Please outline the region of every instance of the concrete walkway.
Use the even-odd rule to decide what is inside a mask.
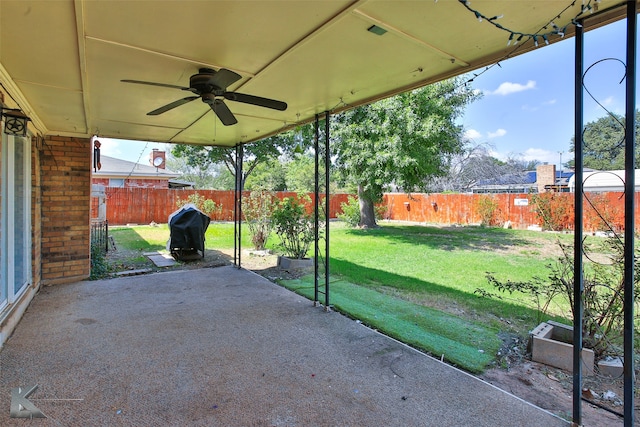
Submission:
[[[249,271],[227,267],[208,269],[177,271],[43,288],[0,354],[0,426],[404,426],[567,426],[566,422],[488,384],[369,329],[337,313],[331,313]],[[49,418],[29,420],[10,418],[11,389],[39,384],[39,388],[28,399]]]

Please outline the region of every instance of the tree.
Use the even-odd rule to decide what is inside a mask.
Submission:
[[[287,190],[285,173],[285,165],[277,158],[275,159],[269,159],[257,165],[249,176],[246,177],[245,188],[247,190],[252,190],[284,191]]]
[[[293,131],[289,131],[278,135],[269,137],[262,140],[244,145],[243,168],[241,183],[241,189],[243,189],[247,178],[255,169],[259,165],[273,159],[276,159],[283,154],[289,153],[293,151],[298,142],[294,137],[295,135]],[[188,165],[195,168],[206,169],[212,165],[220,163],[224,164],[231,174],[236,177],[236,169],[235,148],[230,147],[207,146],[178,144],[172,149],[171,154],[176,157],[186,159]]]
[[[288,191],[292,191],[300,193],[315,192],[315,160],[313,154],[303,153],[297,155],[286,164],[286,186]]]
[[[211,165],[201,167],[195,166],[190,166],[185,158],[177,158],[171,155],[169,155],[166,160],[166,164],[168,169],[174,172],[180,173],[182,180],[193,182],[196,189],[206,189],[214,187],[215,168]]]
[[[587,123],[584,128],[583,135],[583,156],[584,166],[599,170],[619,170],[625,168],[624,154],[625,150],[624,131],[625,117],[611,113],[594,121]],[[640,112],[636,111],[635,123],[636,143],[637,148],[639,140],[640,123],[638,121]],[[571,139],[570,152],[575,152],[575,137]],[[636,148],[636,165],[640,161],[639,150]],[[575,168],[575,161],[572,160],[566,163],[571,168]]]
[[[385,187],[393,184],[407,192],[424,188],[427,177],[444,175],[448,170],[447,157],[462,151],[462,128],[454,122],[462,113],[465,105],[480,96],[461,84],[461,77],[438,83],[344,112],[334,118],[332,128],[334,140],[332,148],[340,178],[346,183],[356,185],[361,214],[361,227],[376,227],[374,204],[381,200]]]

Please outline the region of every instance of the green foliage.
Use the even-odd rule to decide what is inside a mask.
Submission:
[[[211,218],[215,218],[215,216],[221,214],[223,207],[217,204],[211,199],[207,199],[203,196],[198,193],[191,194],[185,199],[178,198],[176,201],[177,208],[180,208],[186,204],[190,203],[196,206],[198,209]]]
[[[305,202],[310,204],[310,199],[307,195],[299,198],[293,197],[286,198],[278,203],[272,214],[272,219],[275,231],[281,240],[281,246],[286,256],[301,259],[306,257],[311,244],[314,240],[314,220],[312,214],[306,212]]]
[[[277,205],[277,200],[274,194],[265,190],[253,191],[247,198],[243,198],[242,207],[246,222],[252,237],[252,241],[255,250],[264,250],[269,237],[273,228],[273,224],[271,218],[271,213]]]
[[[241,184],[241,188],[244,189],[245,182],[257,166],[261,164],[278,158],[282,155],[291,154],[297,144],[295,140],[293,131],[289,131],[249,144],[243,145],[243,171]],[[235,178],[236,170],[235,148],[231,147],[225,147],[193,145],[176,144],[170,153],[175,157],[186,159],[188,165],[200,169],[206,169],[215,164],[223,163]]]
[[[546,192],[547,193],[534,194],[530,197],[535,211],[542,223],[542,230],[561,231],[567,228],[572,222],[570,216],[572,212],[571,200],[560,193]]]
[[[588,253],[590,259],[598,258],[597,252],[608,261],[590,264],[591,268],[585,269],[583,283],[583,345],[594,350],[598,356],[602,356],[620,344],[624,326],[623,309],[624,281],[624,249],[623,242],[616,238],[611,238],[598,248],[585,246],[584,250]],[[571,309],[572,319],[575,319],[574,306],[574,264],[573,247],[559,243],[563,253],[556,262],[547,265],[549,272],[546,280],[536,277],[527,281],[500,281],[491,273],[487,273],[488,282],[500,292],[512,294],[520,292],[527,294],[534,302],[539,313],[546,314],[552,302],[556,302],[556,298],[562,298]],[[640,292],[637,288],[640,279],[636,274],[634,300],[636,304],[640,301]],[[502,297],[479,289],[475,292],[486,297]]]
[[[89,280],[97,280],[105,278],[109,276],[110,268],[105,255],[104,248],[93,242],[90,249],[91,253],[91,266]]]
[[[310,155],[301,154],[295,156],[291,161],[287,163],[286,172],[287,189],[290,191],[294,191],[300,193],[307,193],[314,192],[315,188],[315,164],[314,157]],[[321,179],[324,179],[324,171],[320,170]]]
[[[476,201],[476,210],[481,219],[481,226],[488,226],[499,225],[500,220],[496,217],[499,212],[499,202],[492,197],[485,195],[479,197]]]
[[[347,203],[343,202],[341,204],[341,209],[342,213],[337,214],[338,219],[343,221],[350,227],[354,228],[358,226],[360,222],[360,210],[358,200],[356,197],[350,196],[349,195]]]
[[[373,204],[381,200],[385,186],[394,184],[406,191],[412,191],[423,188],[428,177],[446,174],[448,156],[460,151],[462,146],[462,128],[455,120],[461,115],[466,105],[478,96],[461,84],[459,79],[452,79],[349,110],[336,116],[332,125],[332,135],[335,139],[332,148],[341,180],[359,187],[358,197],[371,202],[368,206],[373,210]],[[374,214],[362,212],[363,219]]]
[[[286,173],[284,165],[277,159],[269,159],[257,165],[249,176],[246,178],[245,189],[251,191],[259,190],[278,191],[287,191],[286,180]]]
[[[341,209],[342,213],[337,214],[338,219],[344,221],[349,227],[354,228],[359,226],[361,221],[361,215],[358,197],[349,196],[347,202],[341,202]],[[387,208],[384,205],[374,206],[374,209],[376,220],[379,220],[383,218]]]
[[[584,166],[599,170],[620,170],[625,168],[625,163],[624,159],[625,151],[624,133],[626,117],[611,113],[594,121],[587,123],[584,128],[583,135],[583,156]],[[640,122],[640,111],[636,111],[635,123],[636,147],[636,165],[640,162]],[[572,138],[570,149],[571,153],[575,151],[575,138]],[[566,163],[570,167],[574,167],[576,161],[572,160]]]

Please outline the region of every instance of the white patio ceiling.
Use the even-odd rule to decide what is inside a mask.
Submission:
[[[254,141],[312,119],[317,113],[335,112],[486,66],[509,55],[518,55],[534,48],[533,40],[525,36],[515,49],[507,44],[511,32],[546,35],[550,43],[560,40],[553,27],[566,28],[566,38],[572,35],[575,27],[568,25],[579,13],[583,3],[591,8],[590,25],[597,26],[625,16],[622,0],[533,0],[527,1],[475,0],[467,6],[458,0],[401,1],[397,0],[239,1],[110,1],[86,0],[16,1],[0,0],[0,83],[10,95],[4,103],[22,108],[41,134],[87,137],[93,135],[127,139],[228,146]],[[189,87],[189,78],[201,68],[229,69],[243,77],[227,90],[281,100],[289,105],[284,112],[231,101],[225,101],[239,123],[224,127],[208,105],[196,100],[154,117],[145,113],[193,93],[170,88],[121,82],[125,78]],[[374,24],[388,31],[381,36],[366,31]],[[501,30],[485,18],[503,15],[494,22],[511,31]],[[486,16],[480,23],[474,11]]]

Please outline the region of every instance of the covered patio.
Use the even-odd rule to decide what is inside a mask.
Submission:
[[[552,425],[563,422],[460,372],[418,354],[341,317],[296,304],[297,298],[243,271],[191,272],[188,280],[171,274],[111,282],[83,282],[90,270],[89,212],[91,171],[97,170],[93,136],[164,142],[236,147],[240,166],[245,145],[333,114],[454,76],[493,68],[506,59],[576,35],[576,135],[581,134],[582,33],[629,15],[628,66],[635,71],[636,2],[619,0],[480,1],[384,1],[380,0],[288,1],[153,1],[25,0],[0,2],[0,99],[2,109],[0,253],[0,334],[3,396],[13,387],[41,384],[34,397],[83,400],[42,401],[49,425],[160,425],[164,424],[223,425],[421,425],[501,425]],[[630,356],[625,367],[625,424],[633,425],[634,366]],[[581,424],[580,365],[576,356],[573,420]],[[633,240],[627,246],[627,299],[633,296]],[[628,115],[634,114],[635,72],[629,73]],[[633,329],[628,327],[625,352],[633,351]],[[20,128],[10,114],[29,117]],[[0,410],[0,423],[17,422]],[[329,163],[330,147],[324,144],[325,163]],[[634,229],[632,214],[625,228]],[[634,312],[627,310],[629,326]],[[626,135],[633,141],[632,125]],[[631,200],[625,210],[635,210]]]
[[[14,387],[40,386],[28,399],[48,418],[31,421],[9,417],[9,411],[0,411],[0,425],[77,426],[399,426],[568,426],[568,422],[474,377],[378,333],[342,315],[312,307],[310,301],[280,287],[254,273],[230,267],[159,273],[150,275],[71,284],[45,288],[37,296],[0,355],[0,395],[8,397]]]

